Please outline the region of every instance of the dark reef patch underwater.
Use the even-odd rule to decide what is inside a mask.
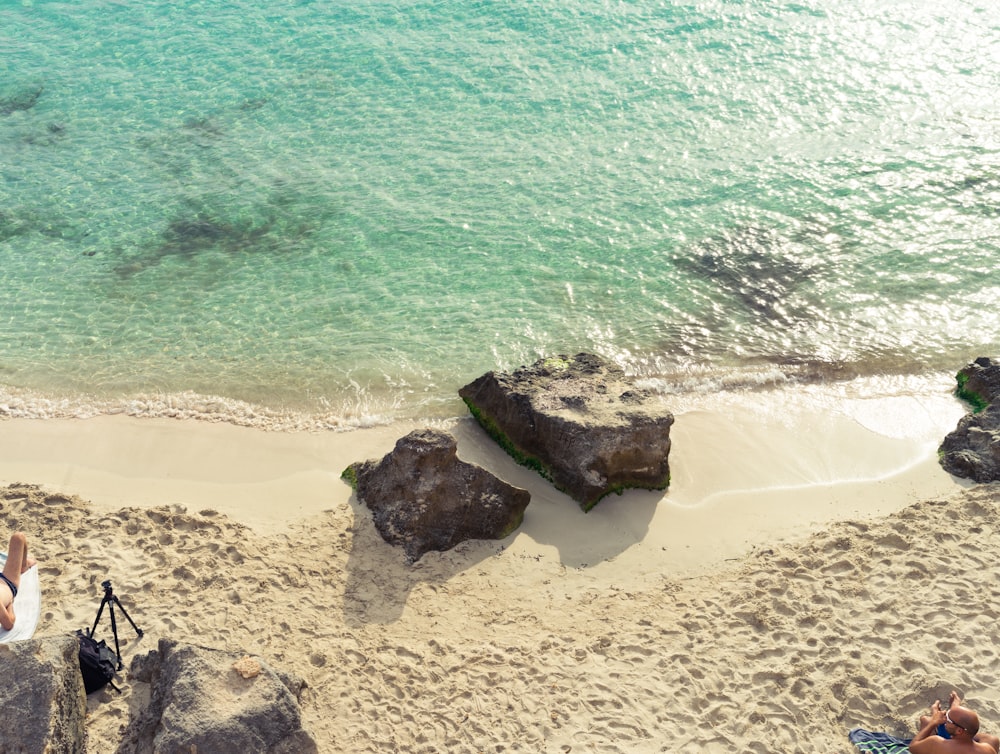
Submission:
[[[45,89],[44,83],[38,80],[22,81],[14,80],[0,85],[0,116],[5,116],[20,111],[25,111],[34,107],[37,103]]]

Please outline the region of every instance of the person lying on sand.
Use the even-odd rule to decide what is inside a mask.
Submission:
[[[28,548],[24,532],[16,532],[11,537],[8,550],[6,563],[0,576],[0,625],[5,631],[13,628],[15,621],[13,602],[19,588],[21,575],[37,563],[28,554]]]
[[[939,701],[935,700],[930,709],[930,714],[920,717],[920,730],[910,743],[908,750],[914,754],[933,754],[949,752],[966,752],[970,754],[998,754],[1000,750],[1000,737],[979,733],[980,722],[977,713],[961,705],[961,698],[955,690],[950,693],[948,709],[942,709]]]

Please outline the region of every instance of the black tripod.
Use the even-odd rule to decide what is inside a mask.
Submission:
[[[104,594],[93,625],[88,636],[93,637],[105,605],[108,605],[118,664],[117,669],[122,670],[124,666],[121,658],[115,613],[116,604],[136,632],[139,638],[143,637],[143,630],[138,628],[118,599],[112,592],[111,580],[107,580],[102,583]]]

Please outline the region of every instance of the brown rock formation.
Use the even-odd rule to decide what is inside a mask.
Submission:
[[[996,400],[1000,393],[1000,365],[985,357],[981,357],[961,370],[957,376],[958,387],[957,394],[972,405],[974,411],[965,415],[959,422],[955,430],[947,435],[939,449],[941,465],[951,474],[983,483],[1000,481],[1000,401]]]
[[[516,461],[536,470],[577,501],[585,511],[591,509],[603,496],[629,488],[663,489],[669,484],[669,431],[674,419],[655,395],[635,387],[621,369],[592,354],[580,353],[573,357],[561,356],[542,360],[509,373],[489,372],[458,391],[479,423]]]
[[[414,561],[430,550],[445,551],[468,539],[499,539],[507,536],[520,525],[531,495],[527,491],[507,484],[480,467],[461,461],[457,456],[457,443],[450,434],[436,430],[425,429],[414,431],[397,441],[395,448],[380,461],[369,461],[353,464],[343,474],[354,486],[358,498],[372,510],[375,526],[385,541],[403,547],[409,560]]]
[[[29,754],[35,752],[65,752],[69,754],[84,754],[86,750],[85,722],[87,707],[83,681],[78,657],[79,643],[75,636],[68,635],[0,644],[0,708],[6,712],[0,716],[0,751],[10,754]]]
[[[273,754],[315,754],[317,747],[311,735],[302,728],[298,696],[303,685],[300,680],[280,676],[262,658],[244,656],[161,639],[155,652],[134,658],[129,676],[150,684],[151,700],[130,723],[118,751],[122,754],[143,754],[147,752],[217,752],[221,754],[247,754],[252,751]]]

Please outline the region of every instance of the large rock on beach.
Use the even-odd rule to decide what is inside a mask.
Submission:
[[[379,461],[371,460],[351,465],[342,475],[354,486],[358,499],[372,511],[375,526],[385,541],[403,548],[409,561],[415,561],[428,551],[445,551],[468,539],[502,539],[520,527],[531,493],[500,480],[481,467],[460,460],[457,456],[457,442],[449,433],[431,429],[419,429],[398,440],[394,449]]]
[[[4,712],[0,717],[0,752],[7,754],[34,754],[38,752],[58,752],[68,754],[85,754],[87,747],[85,725],[87,702],[78,656],[79,644],[77,637],[66,635],[0,644],[0,707]]]
[[[215,754],[313,754],[318,750],[314,739],[302,726],[298,697],[304,685],[299,679],[281,676],[262,659],[160,639],[157,650],[134,658],[130,668],[130,679],[150,683],[150,702],[131,720],[118,750],[118,754],[155,754],[161,752],[211,752]]]
[[[534,469],[588,510],[609,493],[619,493],[628,488],[665,489],[669,483],[670,428],[674,419],[655,394],[637,387],[620,368],[591,353],[545,358],[511,373],[489,372],[458,391],[480,425],[519,463]]]
[[[997,399],[1000,394],[1000,364],[982,356],[961,370],[957,376],[958,387],[957,394],[972,405],[974,411],[965,415],[959,422],[955,430],[946,436],[939,450],[940,461],[945,470],[956,476],[968,478],[980,483],[1000,481],[1000,403]]]

